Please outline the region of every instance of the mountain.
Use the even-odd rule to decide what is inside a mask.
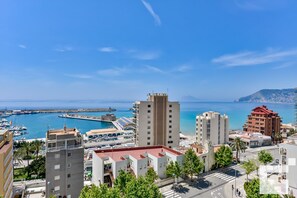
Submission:
[[[263,89],[255,93],[248,96],[239,98],[237,101],[238,102],[250,102],[269,103],[295,103],[297,93],[297,89],[292,89],[294,88],[290,89]]]
[[[191,102],[200,101],[202,100],[194,96],[188,95],[185,96],[182,96],[181,99],[181,101],[186,102]]]

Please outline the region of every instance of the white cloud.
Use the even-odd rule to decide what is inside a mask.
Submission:
[[[18,47],[24,49],[28,48],[27,47],[26,45],[20,44],[19,43]]]
[[[72,51],[75,49],[73,47],[67,46],[63,46],[65,47],[60,47],[53,49],[58,52],[63,52]]]
[[[136,50],[132,52],[132,57],[136,59],[143,60],[152,60],[156,59],[160,57],[160,52],[156,51],[149,51],[145,52],[137,51]]]
[[[221,64],[226,67],[232,67],[247,66],[260,65],[270,63],[284,62],[289,61],[293,59],[297,60],[297,51],[296,49],[284,50],[279,50],[269,49],[262,52],[248,51],[250,52],[242,52],[233,54],[229,54],[218,57],[213,59],[212,62],[217,64]]]
[[[104,52],[109,53],[110,52],[114,52],[118,51],[118,50],[112,47],[104,47],[97,49],[101,52]]]
[[[84,79],[88,79],[92,78],[92,76],[85,74],[64,74],[65,76],[75,78]]]
[[[185,65],[187,64],[183,65],[182,65],[176,68],[176,71],[181,72],[186,72],[192,69],[193,68],[189,65]]]
[[[159,16],[156,14],[151,5],[152,4],[150,4],[144,0],[141,0],[145,7],[154,19],[155,20],[155,24],[159,26],[161,25],[161,21]]]
[[[98,69],[97,74],[104,76],[119,76],[127,72],[128,72],[127,68],[123,67],[113,67],[115,68],[105,69],[99,70]]]
[[[164,73],[164,71],[157,67],[146,65],[145,68],[149,71],[155,72],[158,73]]]
[[[273,68],[274,69],[281,69],[290,67],[294,65],[297,65],[297,63],[295,62],[288,62],[281,64]]]

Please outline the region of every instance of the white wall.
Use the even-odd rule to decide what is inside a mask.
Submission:
[[[98,185],[99,185],[99,180],[100,180],[102,184],[104,181],[104,161],[96,155],[96,154],[93,150],[92,158],[93,156],[92,163],[92,180],[93,184]]]

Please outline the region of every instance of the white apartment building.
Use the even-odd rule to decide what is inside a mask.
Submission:
[[[227,115],[220,115],[219,113],[210,111],[211,112],[206,112],[201,115],[196,116],[196,140],[198,144],[200,144],[204,145],[208,141],[213,145],[224,144],[228,142],[229,130],[229,120]]]
[[[281,162],[282,165],[286,165],[287,167],[287,173],[284,173],[283,175],[283,179],[287,179],[288,181],[288,191],[289,193],[293,193],[294,196],[297,197],[297,181],[296,177],[297,173],[297,145],[294,141],[291,142],[280,144],[280,148]]]
[[[135,133],[135,142],[137,146],[162,145],[170,147],[175,147],[179,146],[180,122],[180,106],[179,102],[168,102],[168,95],[163,93],[155,93],[153,94],[149,94],[147,101],[136,101],[133,107],[134,111]]]
[[[152,167],[161,179],[166,178],[165,172],[167,164],[171,161],[177,161],[181,166],[183,161],[183,154],[179,152],[164,146],[148,146],[146,147],[139,147],[123,148],[113,149],[99,150],[93,151],[92,172],[92,181],[95,185],[99,185],[105,183],[111,186],[119,174],[120,170],[128,171],[137,177],[140,176],[144,176],[149,168]]]

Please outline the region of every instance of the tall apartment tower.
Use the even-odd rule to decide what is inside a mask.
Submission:
[[[57,130],[49,130],[46,135],[46,144],[47,148],[46,157],[46,197],[53,195],[57,197],[78,198],[84,183],[84,157],[83,140],[81,135],[77,129],[67,128],[66,129],[66,125],[63,129]]]
[[[244,128],[244,131],[251,133],[255,132],[265,134],[263,135],[271,136],[273,140],[275,136],[275,134],[280,132],[281,122],[282,122],[280,117],[277,113],[270,110],[265,106],[263,106],[265,105],[254,108],[249,116],[247,121],[243,128]]]
[[[179,146],[180,120],[180,106],[179,102],[168,102],[168,95],[164,93],[153,93],[148,95],[147,101],[136,101],[133,106],[134,112],[134,120],[136,125],[135,130],[135,142],[137,146],[160,145],[171,147],[175,147]]]
[[[220,114],[221,113],[209,111],[211,112],[206,112],[201,115],[196,116],[196,140],[198,144],[204,145],[208,142],[209,142],[213,145],[223,144],[228,142],[229,140],[229,120],[227,115],[222,115]]]
[[[0,130],[0,197],[7,198],[11,198],[13,193],[12,188],[13,190],[13,134],[7,130]]]

